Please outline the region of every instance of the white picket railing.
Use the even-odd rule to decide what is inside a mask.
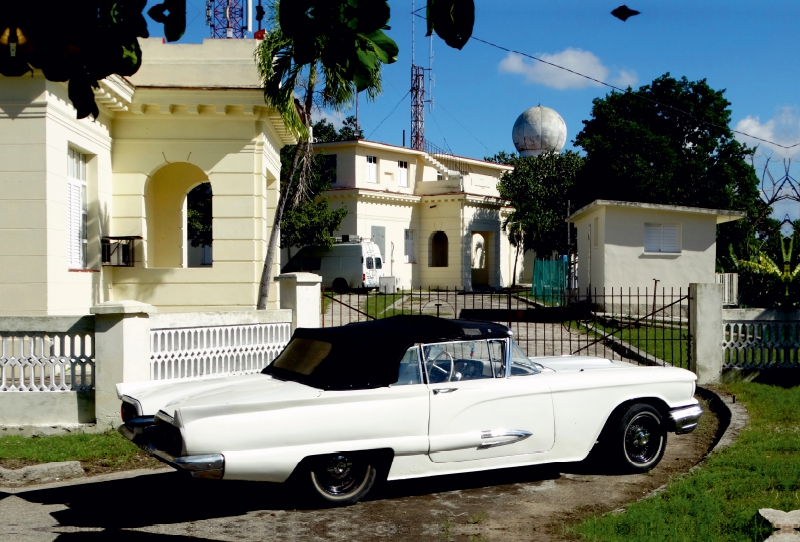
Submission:
[[[150,370],[151,380],[160,380],[224,376],[235,374],[255,373],[261,370],[277,356],[288,342],[291,335],[291,325],[288,321],[279,323],[263,323],[159,329],[152,329],[150,333],[151,341]]]
[[[94,321],[92,317],[16,317],[11,325],[5,324],[0,331],[0,392],[50,392],[87,391],[94,389],[95,367],[94,342]]]

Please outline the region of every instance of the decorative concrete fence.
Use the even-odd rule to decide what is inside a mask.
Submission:
[[[722,342],[724,369],[745,369],[800,368],[800,311],[788,312],[759,309],[728,309],[723,311],[723,331]]]
[[[0,426],[26,426],[92,424],[99,430],[119,425],[119,401],[116,395],[116,383],[126,382],[207,378],[257,372],[272,361],[286,345],[295,326],[318,327],[320,322],[320,278],[307,272],[277,276],[280,285],[282,310],[158,314],[154,306],[134,301],[105,302],[92,308],[89,316],[0,317]]]

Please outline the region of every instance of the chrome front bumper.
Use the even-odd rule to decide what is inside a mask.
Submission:
[[[692,406],[675,409],[670,411],[670,417],[671,429],[677,434],[684,434],[693,431],[697,425],[703,411],[699,405],[692,405]]]
[[[198,478],[221,479],[224,474],[224,466],[225,460],[223,454],[214,454],[192,455],[175,457],[161,450],[156,449],[151,446],[148,451],[157,459],[177,469],[187,471],[193,476]]]

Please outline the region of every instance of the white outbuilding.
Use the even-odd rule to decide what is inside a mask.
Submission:
[[[611,293],[611,289],[626,292],[630,287],[635,294],[637,287],[643,293],[647,287],[652,291],[657,279],[657,289],[687,289],[690,283],[715,283],[716,239],[716,225],[745,218],[746,214],[738,211],[606,200],[596,200],[572,214],[567,220],[577,228],[578,272],[578,288],[582,295],[588,290]]]

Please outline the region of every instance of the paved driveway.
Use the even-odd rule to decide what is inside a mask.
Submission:
[[[186,479],[171,470],[131,472],[0,494],[0,540],[79,542],[106,541],[176,542],[182,539],[236,541],[290,540],[393,541],[502,541],[561,540],[560,523],[590,513],[610,510],[639,498],[667,482],[670,477],[686,471],[701,459],[712,441],[717,421],[711,413],[704,417],[704,426],[693,434],[670,437],[664,460],[649,475],[609,476],[587,463],[508,469],[478,474],[445,476],[386,484],[365,502],[346,508],[318,510],[303,509],[302,501],[289,494],[283,485],[245,482],[220,482]]]

